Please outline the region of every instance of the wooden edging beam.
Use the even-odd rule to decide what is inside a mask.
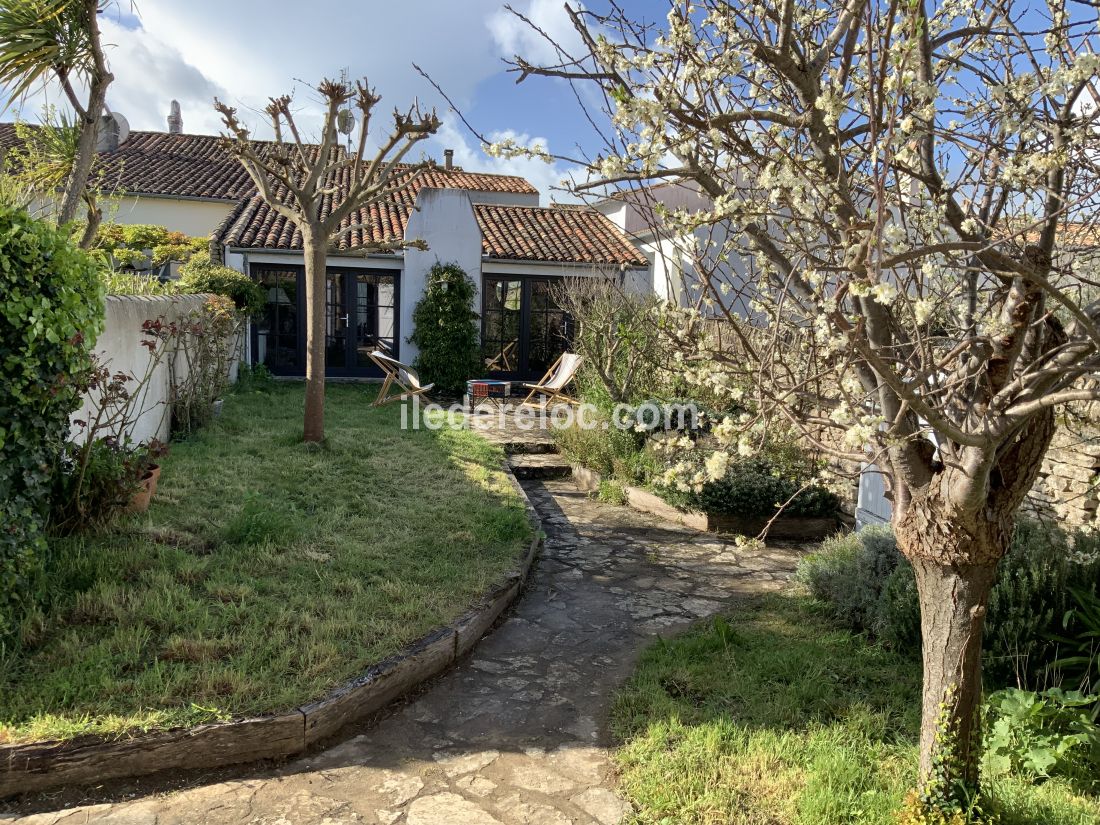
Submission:
[[[533,532],[531,543],[503,583],[485,595],[479,605],[449,625],[439,628],[319,699],[277,716],[268,716],[201,725],[194,728],[163,731],[113,741],[95,735],[76,739],[0,746],[0,800],[19,794],[138,776],[169,770],[207,769],[296,755],[353,723],[360,722],[430,678],[437,676],[472,649],[520,594],[542,541],[541,522],[527,495],[506,465],[503,470],[523,500]]]

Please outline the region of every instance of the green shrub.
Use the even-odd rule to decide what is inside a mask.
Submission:
[[[1003,683],[1008,684],[1017,673],[1030,674],[1050,661],[1055,654],[1056,643],[1049,636],[1060,623],[1067,606],[1067,586],[1083,574],[1070,559],[1069,535],[1061,531],[1028,519],[1020,519],[1017,524],[1010,550],[999,564],[996,585],[990,594],[985,642],[987,648],[986,667]],[[1022,681],[1030,685],[1030,677]]]
[[[1065,692],[1056,688],[1039,693],[1011,688],[992,693],[985,702],[985,773],[993,775],[1012,773],[1032,779],[1044,779],[1060,775],[1089,791],[1100,789],[1100,730],[1091,717],[1088,709],[1100,701],[1100,697],[1087,697],[1079,692]]]
[[[1054,638],[1059,644],[1059,658],[1050,664],[1050,669],[1062,679],[1063,683],[1086,691],[1100,693],[1100,595],[1095,591],[1095,582],[1093,590],[1070,588],[1072,605],[1062,620],[1062,632]],[[1100,703],[1093,714],[1094,719],[1100,717]]]
[[[132,497],[141,487],[141,479],[147,464],[135,450],[120,444],[114,438],[99,438],[84,445],[68,444],[63,449],[54,478],[50,519],[51,531],[62,535],[92,530],[108,524],[129,504]]]
[[[155,267],[170,261],[188,262],[194,255],[204,253],[208,246],[208,239],[201,237],[191,237],[183,236],[179,240],[171,236],[180,233],[170,233],[170,236],[166,242],[157,245],[152,248],[152,262]]]
[[[102,294],[94,262],[72,244],[66,233],[29,217],[25,211],[0,207],[0,372],[4,377],[0,385],[0,642],[13,631],[23,613],[33,604],[33,581],[44,565],[47,546],[43,534],[50,500],[51,470],[68,433],[70,413],[79,405],[79,394],[73,378],[87,368],[89,351],[104,322]]]
[[[617,481],[611,480],[601,480],[595,497],[602,502],[619,506],[627,504],[627,496],[623,485]]]
[[[803,483],[785,473],[768,458],[759,457],[731,463],[725,476],[719,480],[706,482],[700,492],[683,492],[666,487],[659,488],[658,493],[672,504],[714,514],[750,517],[769,517],[775,515],[786,502],[783,515],[801,517],[835,517],[839,510],[839,499],[833,492],[817,487],[812,487],[802,490]]]
[[[1079,548],[1092,540],[1080,534],[1070,535],[1030,520],[1020,519],[1007,555],[1002,559],[990,597],[984,632],[984,664],[989,683],[999,685],[1017,683],[1028,686],[1041,684],[1053,678],[1046,668],[1059,654],[1060,644],[1055,638],[1067,608],[1067,596],[1075,587],[1095,592],[1100,574],[1100,561],[1087,550],[1081,553]],[[821,550],[801,560],[797,577],[848,626],[868,633],[894,647],[918,650],[921,637],[918,593],[910,564],[901,556],[888,526],[837,537],[824,543]],[[1070,537],[1078,550],[1070,548]]]
[[[122,224],[106,222],[100,225],[96,231],[94,246],[95,249],[110,252],[125,245],[125,230]]]
[[[105,290],[108,295],[174,295],[179,294],[178,283],[171,281],[161,281],[149,273],[129,272],[122,272],[104,268],[100,270],[100,280]]]
[[[803,558],[798,567],[798,579],[808,587],[815,597],[828,604],[833,615],[846,626],[856,631],[870,631],[878,635],[878,621],[883,592],[901,558],[892,532],[888,526],[872,526],[858,533],[842,533],[825,540],[818,551]]]
[[[476,292],[475,284],[457,264],[437,264],[429,271],[425,290],[413,312],[414,331],[407,340],[418,348],[419,352],[414,365],[423,381],[435,384],[437,389],[455,394],[463,392],[466,381],[475,376],[480,368],[478,317],[472,306]]]
[[[150,250],[159,245],[166,243],[171,233],[163,226],[147,224],[122,225],[121,230],[122,240],[129,249],[142,250]]]
[[[238,367],[237,380],[233,391],[240,393],[269,393],[275,388],[276,384],[275,378],[264,364],[250,365],[242,363]]]
[[[112,251],[111,255],[114,264],[116,268],[127,269],[144,269],[147,262],[147,258],[144,252],[140,249],[126,248],[119,248]]]
[[[207,293],[221,295],[232,299],[237,310],[248,315],[254,315],[262,312],[266,304],[266,296],[262,288],[247,276],[221,264],[212,261],[208,253],[195,253],[180,269],[179,287],[181,291],[187,293]]]
[[[634,485],[644,485],[649,483],[660,467],[655,457],[644,449],[645,436],[631,430],[622,430],[612,427],[608,418],[600,416],[591,429],[582,428],[575,424],[571,427],[554,429],[553,434],[559,449],[569,460],[623,484]]]
[[[653,296],[643,296],[633,293],[614,278],[587,277],[562,278],[551,290],[552,300],[574,320],[570,346],[583,360],[578,378],[578,389],[583,400],[603,406],[603,401],[630,402],[658,393],[662,380],[662,367],[669,354],[662,347],[656,319],[657,299]]]

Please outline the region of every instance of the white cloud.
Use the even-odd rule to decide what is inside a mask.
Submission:
[[[564,191],[554,191],[562,189],[561,182],[573,170],[559,161],[548,163],[537,158],[521,157],[506,158],[486,156],[477,139],[460,129],[452,116],[444,119],[437,139],[442,145],[455,150],[455,164],[469,170],[520,176],[531,182],[540,192],[541,200],[544,205],[550,200],[561,202],[574,202],[578,199]],[[552,149],[545,138],[509,130],[489,132],[486,137],[494,142],[510,138],[520,145],[533,147],[540,145],[548,151]]]
[[[181,52],[153,33],[129,30],[106,18],[102,25],[105,44],[110,44],[108,52],[112,72],[117,80],[109,87],[108,103],[112,110],[122,113],[135,129],[165,130],[170,100],[178,100],[185,115],[184,126],[186,132],[214,132],[219,124],[210,104],[212,98],[227,94],[224,89],[187,60]]]
[[[192,0],[186,4],[171,0],[143,0],[140,7],[143,27],[148,32],[173,44],[214,82],[227,90],[225,102],[238,107],[259,135],[267,133],[262,110],[269,97],[294,91],[305,121],[315,104],[309,88],[325,77],[338,77],[342,68],[348,68],[353,79],[365,76],[383,97],[378,128],[383,131],[389,123],[388,113],[396,106],[405,109],[417,96],[429,106],[442,106],[431,87],[411,68],[414,61],[443,83],[459,105],[468,104],[478,83],[499,68],[495,56],[485,49],[482,21],[498,0],[465,0],[461,3],[441,3],[430,0],[407,0],[401,3],[314,1],[308,4],[288,0]]]
[[[384,131],[393,107],[406,108],[417,96],[429,106],[445,106],[412,67],[414,60],[441,82],[459,106],[468,106],[479,83],[500,68],[498,58],[486,45],[485,18],[500,5],[499,0],[465,0],[461,3],[441,3],[436,0],[405,0],[401,3],[274,0],[141,0],[139,29],[131,19],[102,18],[109,60],[116,79],[109,90],[108,105],[124,114],[135,128],[164,129],[170,99],[179,99],[187,132],[218,133],[221,122],[212,107],[215,94],[239,109],[243,119],[261,137],[271,134],[262,111],[269,97],[295,91],[307,135],[319,130],[319,123],[306,123],[314,106],[309,87],[325,77],[337,77],[345,66],[353,78],[365,76],[383,97],[378,129]],[[38,94],[21,107],[28,118],[35,113],[46,96]],[[48,99],[60,103],[56,92]]]
[[[546,35],[506,9],[499,9],[489,17],[487,24],[503,56],[509,60],[518,54],[534,65],[561,63],[561,57],[555,44],[574,56],[578,56],[583,53],[582,42],[565,10],[563,0],[530,0],[525,4],[517,6],[517,10]]]

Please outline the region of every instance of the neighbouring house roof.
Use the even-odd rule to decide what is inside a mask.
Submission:
[[[219,136],[138,131],[133,131],[117,150],[99,153],[97,157],[97,169],[103,173],[105,189],[131,194],[211,199],[238,202],[255,194],[255,187],[245,169],[224,147]],[[523,177],[466,172],[461,169],[446,170],[440,169],[426,185],[443,186],[478,191],[538,195],[537,190]],[[14,123],[0,123],[0,152],[20,146]],[[265,141],[254,141],[265,151],[275,144]]]
[[[240,249],[301,250],[301,234],[296,225],[276,213],[261,199],[245,169],[224,147],[218,136],[134,131],[118,149],[97,155],[97,168],[103,173],[104,188],[128,194],[173,198],[199,198],[236,204],[214,235],[218,241]],[[474,209],[483,237],[483,255],[494,259],[644,267],[648,262],[614,224],[596,210],[566,206],[538,207],[475,203]],[[383,203],[376,203],[351,215],[343,224],[347,231],[336,244],[342,252],[402,240],[419,191],[425,188],[456,189],[485,193],[538,195],[538,190],[523,177],[434,167],[416,176],[408,165],[401,165],[396,176],[409,178]],[[0,154],[21,144],[13,124],[0,122]],[[351,170],[346,167],[333,187],[337,200],[347,189]],[[333,199],[324,200],[322,214],[332,208]],[[257,141],[265,150],[274,143]]]
[[[547,208],[475,204],[474,209],[483,237],[483,251],[486,256],[498,259],[622,265],[644,267],[649,262],[616,226],[606,217],[593,209],[559,206]]]
[[[256,191],[249,176],[240,163],[226,152],[217,136],[133,131],[117,150],[98,153],[96,169],[103,175],[101,188],[125,194],[156,196],[171,198],[195,198],[234,202]],[[21,144],[13,123],[0,123],[0,153],[17,147]]]
[[[645,266],[649,263],[609,219],[592,209],[571,207],[542,207],[478,204],[473,206],[483,237],[483,255],[494,259]],[[423,188],[458,189],[534,194],[538,193],[524,178],[434,168],[410,180],[408,185],[398,187],[391,198],[353,213],[342,223],[347,230],[335,245],[341,251],[352,251],[370,245],[401,242],[418,194]],[[276,212],[258,194],[239,204],[215,234],[218,240],[239,249],[296,250],[302,249],[302,235],[296,224]],[[332,208],[332,201],[322,204],[322,217]],[[346,180],[337,189],[347,190]]]

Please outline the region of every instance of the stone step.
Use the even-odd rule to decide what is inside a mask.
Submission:
[[[531,480],[536,479],[541,480],[565,478],[571,474],[571,466],[562,456],[552,453],[526,453],[510,455],[509,464],[517,479]]]
[[[514,440],[501,442],[501,446],[507,455],[550,455],[560,453],[557,445],[551,440]]]

